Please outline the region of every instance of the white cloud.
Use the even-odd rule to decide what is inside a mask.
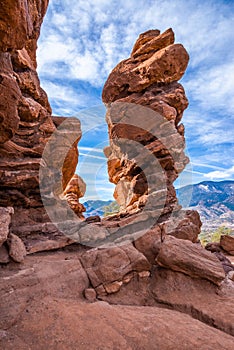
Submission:
[[[80,146],[79,149],[81,151],[94,152],[103,154],[103,149],[99,148],[91,147]]]
[[[233,164],[233,157],[234,147],[226,147],[226,148],[221,145],[219,145],[217,149],[213,149],[209,150],[209,148],[200,150],[200,147],[197,153],[193,155],[192,162],[193,166],[197,168],[207,168],[203,171],[205,172],[210,172],[210,169],[222,171],[226,169],[227,167],[231,167]]]
[[[73,53],[73,46],[74,44],[71,38],[65,39],[62,33],[58,33],[55,31],[51,34],[45,36],[47,37],[42,38],[42,43],[39,47],[37,52],[38,68],[39,73],[43,74],[44,70],[49,71],[46,67],[53,65],[53,63],[61,62],[68,63],[74,58]]]
[[[198,140],[203,144],[209,144],[213,145],[224,144],[232,141],[233,137],[233,130],[225,130],[217,128],[213,130],[209,133],[202,134],[202,132]],[[229,126],[232,127],[232,125]]]
[[[233,90],[234,92],[234,63],[232,59],[232,62],[221,62],[217,65],[212,65],[211,67],[207,67],[199,69],[192,79],[191,79],[184,84],[188,94],[190,94],[194,100],[199,101],[201,106],[206,110],[219,109],[225,112],[233,113],[234,97]]]
[[[75,88],[71,85],[63,85],[63,82],[59,83],[47,80],[43,80],[42,86],[48,94],[50,102],[53,107],[53,114],[60,115],[75,116],[79,114],[80,110],[85,108],[90,101],[92,101],[94,105],[98,101],[92,96],[88,96],[85,91],[81,91]]]
[[[227,169],[223,169],[223,171],[214,171],[206,174],[203,176],[212,180],[225,179],[232,179],[234,175],[234,166],[230,167],[232,168]]]
[[[220,4],[214,1],[204,1],[198,4],[196,0],[180,0],[173,2],[166,0],[153,1],[149,0],[127,0],[112,1],[100,0],[91,0],[72,2],[68,0],[51,0],[47,16],[42,27],[38,53],[39,71],[42,77],[49,74],[51,78],[59,73],[54,67],[59,61],[64,63],[59,75],[89,82],[95,86],[102,87],[109,72],[120,60],[129,56],[131,48],[140,32],[153,28],[159,27],[162,31],[170,27],[174,29],[177,42],[182,42],[190,54],[190,67],[187,73],[185,82],[192,97],[201,103],[203,107],[219,107],[230,110],[233,100],[233,59],[234,47],[233,43],[231,5],[227,6],[224,1]],[[190,69],[196,69],[196,74],[190,74]]]
[[[72,61],[70,63],[70,70],[71,76],[75,79],[83,80],[95,84],[96,80],[98,76],[98,63],[92,53],[88,51],[87,50],[84,54],[80,54],[74,57]]]
[[[74,102],[74,101],[77,97],[75,91],[71,88],[73,87],[62,86],[64,85],[59,85],[49,81],[45,82],[44,82],[43,86],[49,95],[53,97],[55,99],[64,102]],[[81,102],[81,101],[82,100],[78,101]]]
[[[50,103],[53,107],[53,114],[59,115],[70,116],[77,116],[81,120],[82,124],[82,128],[84,132],[86,132],[93,128],[102,127],[105,123],[105,109],[104,105],[100,105],[100,101],[99,97],[95,96],[90,88],[85,86],[83,87],[74,85],[63,79],[57,80],[59,81],[46,79],[41,82],[41,85],[48,95]],[[87,108],[88,105],[94,106],[93,107]]]
[[[104,157],[94,155],[92,154],[87,153],[79,152],[79,155],[82,155],[85,159],[86,157],[91,158],[103,160],[106,162],[108,160],[103,156]],[[79,149],[80,151],[80,148]]]
[[[202,167],[207,168],[218,170],[223,170],[223,168],[221,167],[216,166],[209,164],[205,163],[201,163],[194,162],[190,163],[194,166]]]

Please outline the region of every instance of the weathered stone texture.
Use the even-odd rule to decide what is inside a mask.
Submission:
[[[39,185],[39,169],[43,164],[42,157],[45,146],[53,133],[66,118],[53,118],[51,108],[45,91],[41,88],[39,78],[36,71],[37,66],[36,57],[37,41],[40,33],[40,29],[48,4],[48,0],[28,0],[22,1],[18,0],[2,1],[0,10],[0,207],[12,207],[16,208],[12,225],[13,232],[18,230],[17,221],[22,219],[18,215],[21,208],[29,211],[38,210],[38,215],[23,215],[30,225],[43,221],[44,213],[41,217],[43,206]],[[77,144],[81,137],[81,131],[79,128],[76,140],[66,149],[67,153],[64,163],[60,170],[62,181],[62,187],[60,193],[65,189],[75,172],[78,159]],[[76,213],[80,214],[79,210],[84,211],[79,202],[79,198],[76,192],[76,207],[72,201],[71,207],[75,209]],[[50,156],[54,158],[54,167],[56,158],[60,156],[60,150],[58,146]],[[35,220],[33,224],[32,216]],[[55,182],[59,180],[54,178]]]

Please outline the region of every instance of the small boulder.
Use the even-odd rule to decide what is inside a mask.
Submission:
[[[228,278],[232,281],[234,282],[234,271],[229,271],[228,274]]]
[[[234,270],[234,267],[231,262],[223,253],[219,252],[214,252],[214,254],[220,261],[226,274],[230,273],[229,272]]]
[[[80,241],[81,244],[86,244],[95,245],[97,241],[103,240],[108,236],[108,232],[105,227],[102,226],[98,224],[90,224],[86,223],[84,226],[79,229],[79,233]]]
[[[9,233],[9,226],[11,222],[11,214],[13,214],[14,210],[13,208],[9,207],[1,207],[0,210],[0,246],[6,241]]]
[[[95,289],[91,288],[88,288],[84,290],[84,297],[90,302],[94,302],[96,299],[97,295]]]
[[[121,281],[115,281],[115,282],[108,284],[104,285],[105,291],[109,294],[117,293],[120,290],[122,285],[123,285],[123,282]]]
[[[26,255],[27,254],[25,246],[22,240],[17,236],[13,234],[10,234],[8,239],[9,253],[10,257],[16,262],[19,263],[23,262]]]
[[[91,216],[86,218],[85,221],[86,223],[90,223],[101,222],[101,220],[100,216],[96,215],[95,216]]]
[[[207,243],[205,247],[205,249],[212,252],[212,253],[217,252],[221,252],[222,250],[221,245],[220,247],[220,243],[216,242],[209,242],[211,243]]]
[[[144,254],[148,260],[151,264],[155,264],[155,259],[160,250],[162,242],[162,236],[161,238],[162,233],[160,227],[157,225],[140,237],[134,242],[134,246],[135,246],[137,250]]]
[[[225,250],[228,254],[233,255],[234,255],[234,237],[229,235],[222,235],[220,239],[220,245],[224,251]]]

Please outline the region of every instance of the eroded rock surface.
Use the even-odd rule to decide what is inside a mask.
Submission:
[[[14,212],[14,209],[11,207],[8,207],[4,208],[0,208],[0,217],[1,221],[0,230],[0,247],[7,240],[9,233],[9,228],[11,221],[11,216]]]
[[[9,251],[9,255],[14,261],[19,263],[23,262],[26,255],[27,254],[25,246],[21,239],[17,236],[13,234],[10,234],[8,239]]]
[[[188,107],[188,102],[183,87],[178,81],[183,75],[188,63],[189,57],[184,47],[180,44],[174,44],[174,34],[171,28],[161,34],[159,30],[151,30],[140,35],[134,47],[130,58],[119,63],[110,74],[104,86],[102,97],[107,107],[107,113],[106,118],[108,125],[110,140],[110,146],[105,149],[105,154],[108,159],[108,170],[110,181],[116,185],[114,196],[122,211],[129,213],[135,213],[145,207],[150,211],[157,212],[162,221],[167,221],[166,215],[180,211],[180,206],[177,200],[173,183],[189,161],[184,152],[185,145],[184,132],[184,126],[180,123],[184,110]],[[178,224],[171,229],[168,227],[167,231],[179,238],[188,239],[195,242],[200,231],[201,224],[198,213],[186,213],[182,212],[176,215]]]
[[[233,337],[193,319],[189,316],[170,310],[153,307],[138,307],[113,305],[103,302],[99,302],[91,304],[79,303],[69,300],[47,297],[38,302],[32,302],[22,314],[22,319],[9,329],[1,331],[0,346],[7,350],[16,347],[27,350],[31,349],[40,350],[45,348],[56,349],[77,349],[84,350],[89,349],[93,350],[100,349],[123,349],[130,350],[135,348],[150,350],[154,349],[167,350],[179,349],[224,350],[233,350]],[[62,323],[57,320],[63,319]],[[38,319],[38,312],[41,317]]]
[[[2,0],[0,11],[0,133],[0,207],[14,207],[15,211],[12,223],[11,231],[23,238],[19,230],[19,223],[22,219],[21,214],[27,224],[33,226],[43,222],[49,221],[43,206],[39,185],[39,167],[48,165],[42,162],[43,151],[51,135],[65,119],[53,117],[46,93],[41,87],[37,72],[36,54],[37,42],[40,33],[40,29],[48,4],[48,0],[6,1]],[[81,137],[81,129],[77,131],[77,137],[67,150],[65,162],[57,172],[61,173],[60,178],[55,176],[55,169],[47,175],[58,184],[61,177],[62,187],[60,193],[65,189],[75,172],[78,158],[77,144]],[[83,208],[79,203],[79,199],[76,192],[76,201],[75,212],[82,215]],[[51,152],[51,157],[54,161],[54,169],[59,164],[55,160],[60,156],[58,148],[55,153]],[[32,233],[35,241],[35,231],[32,226]],[[40,241],[40,233],[36,239]],[[5,221],[2,215],[1,220]]]
[[[104,87],[103,94],[103,101],[106,103],[112,102],[120,98],[133,92],[140,92],[155,83],[166,83],[168,84],[179,80],[183,75],[187,66],[189,58],[188,54],[181,44],[174,44],[174,32],[170,29],[160,35],[152,31],[141,34],[135,45],[130,58],[119,63],[111,73]],[[145,43],[143,43],[142,38],[144,35]]]
[[[14,345],[23,349],[35,348],[40,350],[48,347],[52,349],[62,348],[77,349],[77,343],[80,349],[92,349],[114,347],[118,349],[126,348],[133,349],[138,345],[147,350],[156,348],[165,349],[224,349],[231,350],[233,345],[233,315],[230,311],[233,304],[233,295],[224,298],[218,294],[219,287],[206,280],[194,279],[182,273],[158,267],[151,272],[151,277],[145,273],[137,273],[133,276],[125,276],[121,290],[115,293],[100,296],[96,299],[94,290],[90,286],[90,281],[80,261],[84,252],[78,247],[72,251],[67,249],[59,252],[27,256],[23,266],[15,265],[1,269],[0,305],[1,309],[0,326],[0,344],[2,349],[12,349]],[[106,287],[112,289],[118,286],[113,284]],[[107,298],[105,302],[99,300]],[[142,337],[142,328],[144,332]]]
[[[140,272],[150,270],[150,265],[146,257],[131,245],[121,247],[91,250],[83,255],[81,259],[82,264],[86,271],[89,277],[91,283],[94,288],[96,288],[97,294],[102,294],[102,291],[110,294],[119,290],[123,283],[127,275],[131,274],[133,272]]]
[[[172,269],[172,270],[182,272],[196,278],[200,277],[209,280],[218,285],[224,280],[225,274],[221,264],[214,254],[208,252],[198,244],[194,244],[186,240],[179,240],[173,237],[167,236],[164,241],[157,257],[157,263],[161,266]]]

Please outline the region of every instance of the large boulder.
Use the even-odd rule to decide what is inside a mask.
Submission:
[[[110,288],[117,287],[117,291],[121,285],[121,283],[125,276],[134,271],[138,272],[150,270],[150,265],[148,261],[145,256],[136,249],[130,244],[126,246],[116,247],[101,249],[93,249],[89,251],[82,255],[81,260],[82,264],[85,269],[94,288],[104,285],[106,287],[106,291],[111,293],[114,290]]]
[[[233,255],[234,255],[234,237],[229,235],[222,235],[220,239],[220,244],[221,248],[227,252],[228,254]]]
[[[120,62],[111,73],[103,89],[103,99],[104,103],[112,102],[120,98],[124,90],[125,95],[135,92],[141,91],[155,83],[165,83],[167,84],[179,80],[183,75],[188,63],[189,57],[184,47],[180,44],[173,44],[174,40],[174,34],[171,29],[159,36],[155,34],[152,38],[151,33],[145,33],[145,37],[149,35],[150,41],[142,45],[141,44],[137,51],[138,44],[136,42],[131,58]],[[138,56],[140,56],[140,60],[138,62]]]
[[[171,236],[166,236],[156,260],[159,265],[173,270],[181,272],[195,278],[199,278],[206,279],[212,282],[217,285],[221,284],[225,277],[225,274],[222,265],[216,256],[214,256],[211,252],[207,251],[201,246],[199,244],[195,244],[187,240],[177,239]]]

